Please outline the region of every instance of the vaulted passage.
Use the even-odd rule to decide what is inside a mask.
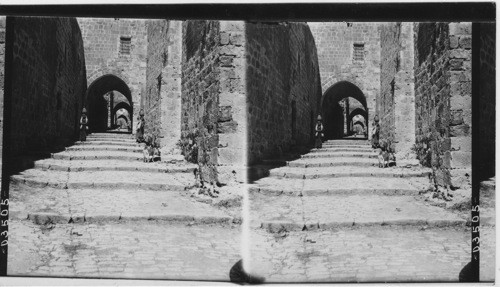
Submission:
[[[358,131],[358,128],[354,129],[354,125],[357,123],[361,123],[362,133],[366,138],[366,132],[368,113],[366,98],[361,90],[355,85],[347,81],[340,81],[328,88],[322,98],[322,111],[323,115],[326,139],[339,139],[351,135],[354,131]]]
[[[91,132],[104,132],[118,128],[131,132],[133,117],[133,104],[130,90],[126,83],[121,79],[114,75],[108,74],[96,79],[89,87],[87,91],[87,104],[89,119],[89,127]]]

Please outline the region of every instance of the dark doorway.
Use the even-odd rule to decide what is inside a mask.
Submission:
[[[368,112],[366,98],[360,89],[355,85],[347,81],[342,81],[336,83],[326,90],[322,98],[322,111],[324,120],[325,136],[326,139],[339,139],[350,135],[352,118],[358,114],[360,114],[366,119],[368,119]],[[353,99],[357,101],[360,107],[358,108],[348,103]],[[350,106],[355,109],[349,113]],[[342,101],[347,98],[350,100]],[[364,125],[367,126],[367,121]]]
[[[89,87],[87,91],[87,105],[89,120],[89,126],[90,132],[105,132],[116,127],[116,111],[122,108],[126,109],[129,114],[129,125],[132,126],[133,116],[133,104],[130,89],[124,81],[115,75],[108,74],[96,79]]]

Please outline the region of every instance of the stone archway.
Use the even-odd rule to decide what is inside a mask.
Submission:
[[[365,96],[359,87],[348,81],[340,81],[328,88],[323,95],[321,103],[322,112],[324,116],[325,135],[326,139],[338,139],[344,137],[346,134],[344,130],[344,126],[345,124],[349,125],[352,119],[351,115],[355,116],[354,112],[359,113],[364,116],[365,119],[368,119],[368,114],[367,101]],[[349,112],[348,101],[343,100],[347,98],[352,98],[357,100],[363,107],[363,109],[355,109],[350,115]]]
[[[107,74],[98,78],[92,82],[87,90],[86,97],[86,105],[88,110],[89,120],[89,127],[91,132],[105,132],[108,127],[108,103],[104,97],[108,92],[117,91],[124,95],[128,102],[126,106],[132,123],[133,117],[133,104],[131,92],[127,84],[120,78],[111,74]]]

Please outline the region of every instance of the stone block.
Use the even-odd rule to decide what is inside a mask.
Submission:
[[[462,112],[463,114],[462,110],[452,110],[451,113],[451,118],[450,125],[453,126],[459,125],[463,124],[463,119]]]
[[[458,45],[458,37],[456,36],[450,36],[450,48],[454,49],[458,47],[459,43]]]
[[[244,153],[243,149],[239,148],[218,148],[218,164],[223,165],[230,165],[228,164],[235,165],[239,164],[243,165],[245,162]]]
[[[471,168],[471,152],[453,151],[451,153],[451,167],[454,168]]]
[[[471,169],[469,168],[463,168],[459,169],[454,169],[450,170],[450,183],[452,187],[457,188],[470,188],[471,184]]]
[[[234,57],[233,56],[229,56],[223,55],[224,56],[220,56],[219,59],[221,67],[233,67],[233,61]]]
[[[226,32],[221,32],[220,35],[220,43],[221,45],[225,45],[229,44],[229,36],[230,34]]]
[[[459,137],[468,136],[469,134],[470,127],[469,126],[465,124],[460,124],[462,125],[452,126],[450,128],[450,137]]]
[[[471,35],[472,33],[472,24],[469,22],[456,22],[454,23],[450,23],[449,26],[449,34],[452,35]]]
[[[471,137],[466,136],[464,137],[452,137],[450,138],[451,142],[451,149],[452,151],[471,152],[472,150],[472,141]]]
[[[472,37],[470,36],[460,36],[459,41],[459,46],[462,48],[467,49],[471,49],[472,41]]]
[[[231,121],[232,119],[232,107],[230,106],[221,106],[220,108],[219,106],[219,111],[218,122],[224,122]]]
[[[231,33],[230,38],[230,42],[231,44],[236,46],[240,46],[244,44],[244,34],[242,33]]]
[[[234,121],[231,121],[227,122],[219,123],[217,128],[217,132],[220,133],[233,133],[237,131],[238,124]]]

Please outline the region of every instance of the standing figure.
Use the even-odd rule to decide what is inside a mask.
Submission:
[[[315,148],[322,148],[322,139],[324,136],[323,130],[324,128],[322,123],[322,119],[321,115],[318,115],[317,120],[317,122],[315,126]]]
[[[80,131],[79,140],[82,141],[86,141],[87,134],[88,128],[88,121],[87,112],[85,108],[83,108],[82,113],[80,120]]]
[[[139,144],[140,143],[144,141],[143,134],[144,136],[144,126],[145,122],[144,117],[144,113],[142,109],[139,114],[138,120],[136,128],[136,140]]]
[[[379,138],[380,128],[378,115],[375,115],[374,120],[374,124],[372,130],[372,148],[374,148],[375,149],[379,147]]]

